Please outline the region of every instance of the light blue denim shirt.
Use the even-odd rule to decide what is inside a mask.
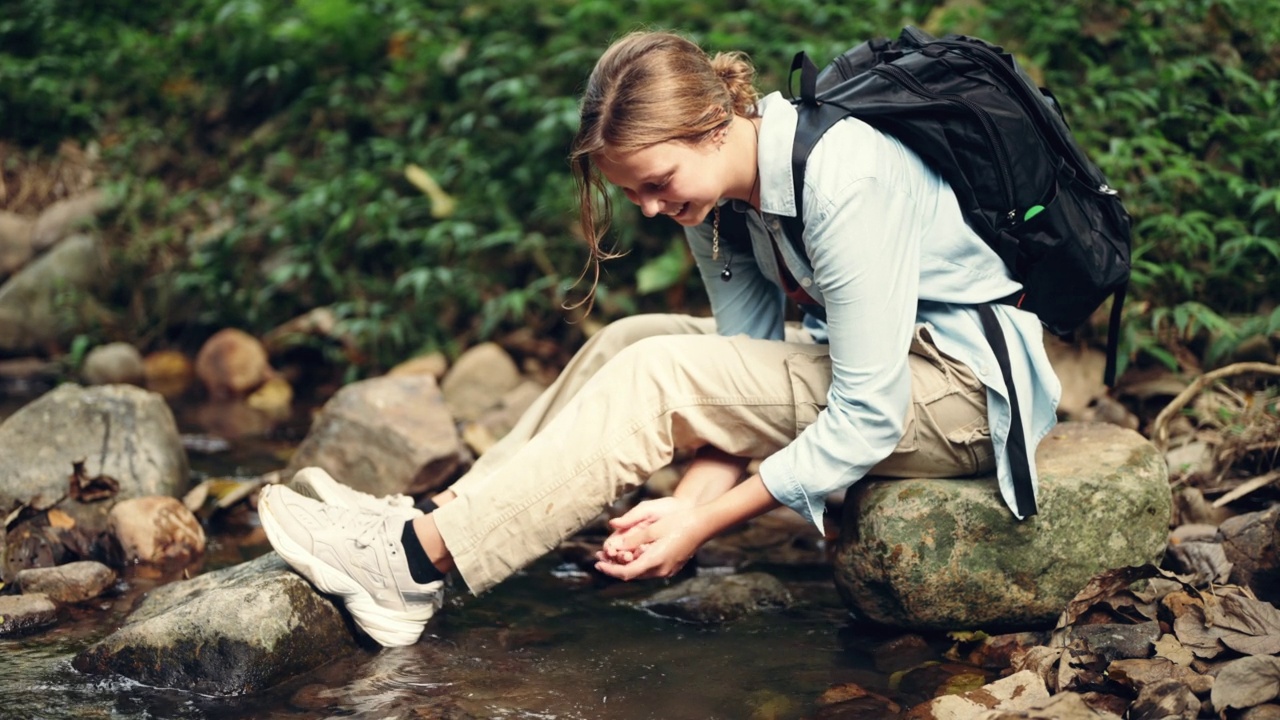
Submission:
[[[908,349],[916,325],[926,325],[939,350],[967,365],[987,387],[988,411],[1001,494],[1016,516],[1012,476],[1006,446],[1012,416],[1004,380],[973,305],[1006,296],[1021,288],[992,249],[966,224],[951,187],[899,141],[849,117],[822,136],[808,162],[803,186],[804,256],[785,239],[779,218],[797,214],[790,161],[797,111],[776,92],[762,99],[758,159],[762,213],[747,212],[752,253],[728,251],[732,281],[720,280],[726,257],[713,262],[710,228],[706,223],[685,232],[707,290],[720,334],[781,340],[786,300],[777,279],[775,243],[795,280],[825,309],[833,375],[825,409],[790,445],[763,461],[759,472],[771,495],[821,528],[825,497],[856,482],[898,446],[911,397]],[[1048,360],[1038,319],[1030,313],[1002,305],[995,308],[1005,334],[1030,457],[1055,422],[1061,386]]]

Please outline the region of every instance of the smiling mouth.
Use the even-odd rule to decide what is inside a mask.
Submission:
[[[673,213],[669,216],[674,219],[684,214],[689,208],[690,203],[686,202],[679,208],[677,212]]]

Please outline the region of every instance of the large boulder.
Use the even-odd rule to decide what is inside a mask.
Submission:
[[[6,511],[19,503],[45,509],[69,493],[70,480],[76,463],[83,463],[82,477],[91,480],[104,475],[118,482],[118,492],[101,500],[82,502],[71,496],[58,505],[87,530],[97,532],[106,528],[109,509],[118,501],[150,495],[176,496],[186,491],[190,478],[187,458],[171,411],[161,396],[130,385],[110,385],[87,388],[65,383],[28,404],[0,425],[0,510]]]
[[[1036,457],[1039,477],[1039,515],[1017,522],[1000,497],[993,476],[974,479],[869,479],[856,485],[848,495],[834,562],[836,585],[847,605],[859,616],[893,626],[936,629],[1033,627],[1052,623],[1087,580],[1103,570],[1158,561],[1165,549],[1172,506],[1165,462],[1154,446],[1135,432],[1103,423],[1061,423],[1041,443]]]
[[[77,332],[91,308],[98,307],[90,294],[103,278],[102,248],[97,240],[89,236],[77,235],[66,239],[25,267],[0,287],[0,352],[19,353],[47,350],[47,346],[68,340]]]
[[[312,466],[322,467],[336,479],[354,488],[377,495],[402,493],[417,494],[443,487],[461,467],[467,457],[454,421],[445,404],[434,378],[427,375],[400,375],[379,377],[350,384],[334,395],[324,406],[285,471],[286,479],[302,468]]]
[[[73,659],[74,668],[91,674],[117,674],[151,686],[175,688],[212,695],[254,694],[356,649],[353,637],[337,607],[291,570],[274,552],[257,560],[158,588],[144,601],[119,630],[81,652]]]

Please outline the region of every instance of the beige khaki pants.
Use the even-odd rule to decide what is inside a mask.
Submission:
[[[828,346],[811,343],[804,331],[789,328],[786,342],[717,336],[713,319],[676,315],[642,315],[618,321],[595,334],[509,433],[452,487],[458,498],[434,511],[435,521],[463,579],[474,593],[483,592],[550,550],[594,519],[605,507],[671,462],[675,452],[710,445],[737,456],[764,458],[789,444],[824,408],[831,376]],[[985,389],[968,368],[937,351],[924,328],[917,328],[909,356],[913,387],[904,436],[892,455],[875,467],[872,474],[894,477],[942,477],[971,475],[994,467],[987,420]]]

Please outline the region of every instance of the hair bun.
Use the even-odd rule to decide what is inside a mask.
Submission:
[[[758,99],[758,93],[754,85],[755,70],[748,57],[744,53],[736,52],[718,53],[710,60],[712,69],[725,85],[731,98],[734,114],[749,116]]]

